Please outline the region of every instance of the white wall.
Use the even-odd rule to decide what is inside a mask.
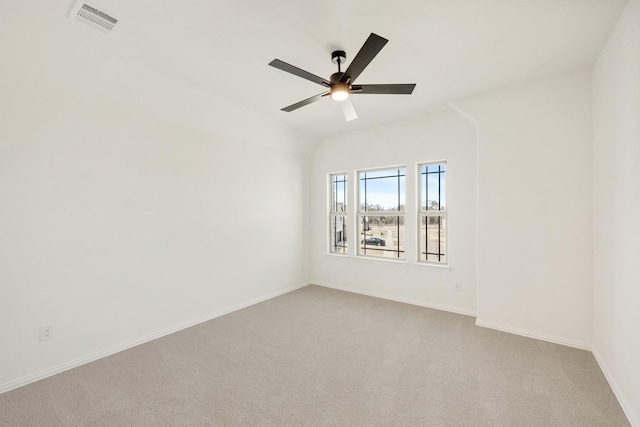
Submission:
[[[308,155],[296,149],[297,138],[258,116],[227,104],[209,119],[216,132],[207,132],[91,101],[57,88],[14,79],[12,85],[5,85],[0,106],[0,360],[0,392],[61,369],[249,303],[308,283],[307,194]],[[55,324],[55,339],[39,343],[38,326]]]
[[[496,90],[461,100],[454,104],[477,120],[479,133],[478,172],[478,287],[477,324],[583,348],[590,348],[592,316],[592,202],[590,73],[586,71],[548,78]]]
[[[594,330],[593,351],[633,425],[640,426],[640,316],[638,306],[640,299],[640,32],[640,0],[631,0],[626,8],[594,66],[593,74],[594,184]]]
[[[354,132],[326,140],[319,144],[312,156],[311,191],[312,196],[311,229],[312,282],[321,285],[433,307],[470,314],[475,313],[476,201],[475,185],[476,167],[476,136],[475,127],[455,113],[449,111],[377,128]],[[355,257],[355,248],[351,247],[349,257],[328,254],[328,173],[348,172],[350,181],[349,201],[352,212],[354,207],[354,171],[357,169],[405,165],[407,169],[406,187],[407,191],[406,252],[407,262],[382,261]],[[447,187],[449,269],[416,265],[417,224],[413,213],[416,209],[415,190],[415,169],[418,162],[447,160]],[[352,216],[350,234],[352,243],[355,237]],[[455,291],[455,283],[462,283],[462,292]]]

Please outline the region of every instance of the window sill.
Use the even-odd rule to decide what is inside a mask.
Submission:
[[[357,255],[353,257],[353,258],[358,260],[376,262],[382,262],[391,264],[400,265],[398,266],[408,265],[408,262],[404,259],[388,259],[380,257],[367,256],[361,255]]]
[[[415,262],[412,264],[422,268],[431,268],[445,272],[447,272],[451,270],[451,266],[450,265],[434,264],[423,262]]]
[[[343,258],[347,258],[348,257],[348,253],[344,253],[330,252],[326,252],[326,255],[331,256]]]

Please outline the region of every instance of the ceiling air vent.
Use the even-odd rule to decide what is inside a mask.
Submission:
[[[106,33],[110,33],[118,22],[118,19],[94,7],[80,1],[76,3],[69,16],[74,18]]]

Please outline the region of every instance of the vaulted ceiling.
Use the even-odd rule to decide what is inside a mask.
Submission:
[[[420,115],[445,107],[450,100],[544,75],[591,67],[627,0],[398,0],[394,2],[375,0],[324,0],[313,2],[297,0],[249,1],[194,0],[175,2],[108,0],[85,0],[89,4],[111,14],[121,20],[112,34],[105,34],[67,17],[75,1],[69,0],[0,2],[0,85],[30,87],[52,86],[132,110],[197,126],[215,126],[216,113],[227,107],[265,116],[318,139],[352,130]],[[413,95],[359,95],[352,98],[360,119],[345,123],[340,108],[327,98],[290,113],[281,112],[280,108],[324,91],[320,86],[266,65],[275,57],[326,78],[337,70],[330,60],[331,50],[344,49],[349,62],[372,31],[391,40],[359,78],[359,83],[418,83]]]

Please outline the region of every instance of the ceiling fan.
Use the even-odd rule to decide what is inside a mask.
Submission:
[[[339,50],[332,52],[331,57],[332,62],[338,65],[338,72],[334,73],[328,80],[277,59],[272,60],[269,65],[323,86],[329,90],[281,109],[283,111],[290,112],[299,108],[317,101],[324,97],[329,96],[340,103],[346,120],[349,121],[358,118],[350,99],[350,94],[411,94],[417,84],[368,84],[358,85],[354,84],[357,78],[386,44],[388,40],[372,32],[347,69],[342,73],[341,66],[346,60],[345,51]]]

